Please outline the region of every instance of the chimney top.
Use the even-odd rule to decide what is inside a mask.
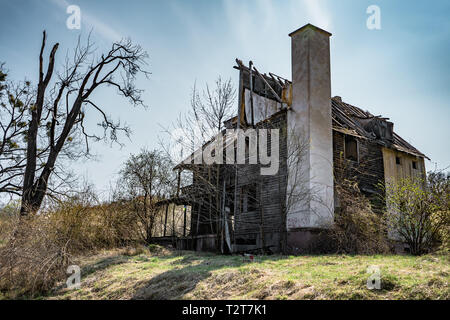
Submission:
[[[290,33],[289,36],[291,37],[297,33],[303,30],[308,28],[313,29],[313,30],[322,32],[328,35],[329,36],[333,35],[329,32],[313,25],[309,23]]]
[[[341,96],[334,96],[333,99],[339,102],[342,102],[342,100]]]

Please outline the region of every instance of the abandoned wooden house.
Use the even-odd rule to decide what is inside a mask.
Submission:
[[[241,252],[255,250],[301,252],[308,249],[319,231],[333,223],[334,213],[339,207],[339,200],[334,190],[336,171],[342,170],[342,161],[347,165],[347,174],[353,174],[359,184],[360,190],[372,200],[379,191],[377,185],[390,179],[425,174],[424,155],[394,132],[392,123],[387,119],[346,103],[339,97],[331,97],[330,58],[330,33],[312,25],[308,24],[290,34],[292,45],[292,82],[272,73],[262,74],[251,64],[247,67],[238,59],[235,67],[239,72],[238,106],[236,116],[224,123],[227,129],[265,128],[279,129],[279,168],[275,175],[261,175],[260,164],[223,164],[211,165],[182,162],[174,169],[191,171],[193,176],[192,185],[181,188],[174,202],[190,206],[190,224],[188,233],[177,241],[179,248],[228,252]],[[302,149],[301,161],[291,161],[290,156],[295,153],[296,148]],[[307,142],[307,148],[298,145],[299,140]],[[236,144],[235,138],[224,139],[231,143]],[[375,208],[379,205],[374,199],[373,204]]]

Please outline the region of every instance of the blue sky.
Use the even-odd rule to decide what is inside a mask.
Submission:
[[[450,105],[450,18],[450,0],[421,1],[383,0],[341,0],[337,1],[305,0],[275,1],[265,0],[243,1],[234,0],[164,1],[116,1],[0,0],[0,61],[6,62],[12,78],[19,80],[26,79],[36,81],[38,73],[38,56],[42,29],[48,32],[48,45],[57,42],[61,43],[57,59],[62,62],[67,50],[73,48],[79,34],[85,37],[91,31],[99,52],[107,50],[113,41],[127,36],[142,46],[150,55],[148,68],[152,73],[149,80],[139,79],[138,86],[145,89],[144,100],[150,107],[146,110],[132,107],[109,91],[99,91],[94,99],[102,103],[114,119],[121,119],[133,128],[131,142],[123,138],[124,148],[99,142],[94,147],[99,161],[82,161],[72,164],[77,172],[95,184],[100,192],[106,190],[129,154],[138,152],[142,147],[158,148],[158,135],[162,137],[161,126],[168,126],[177,115],[188,108],[191,90],[195,81],[200,85],[213,82],[217,76],[230,77],[237,86],[238,72],[232,68],[236,57],[246,62],[251,59],[261,72],[272,72],[290,79],[290,32],[307,23],[312,23],[331,32],[331,54],[332,94],[342,96],[344,101],[390,118],[395,124],[395,131],[432,159],[427,165],[427,169],[450,166]],[[71,3],[81,8],[81,30],[66,29],[66,7]],[[366,8],[371,5],[378,5],[381,10],[381,30],[368,30]]]

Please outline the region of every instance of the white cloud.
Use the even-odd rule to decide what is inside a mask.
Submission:
[[[323,29],[328,30],[331,26],[331,18],[328,10],[323,1],[317,0],[303,0],[304,4],[305,4],[308,15],[311,20],[311,23]]]
[[[332,14],[329,9],[327,5],[327,1],[323,0],[290,0],[287,6],[284,10],[284,12],[289,12],[286,18],[290,18],[293,29],[296,29],[307,23],[310,23],[328,31],[332,26]]]

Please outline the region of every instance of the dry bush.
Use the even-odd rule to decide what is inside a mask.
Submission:
[[[338,253],[363,254],[370,254],[385,253],[389,251],[389,246],[382,217],[373,211],[371,203],[360,191],[357,183],[349,180],[343,180],[341,183],[337,184],[336,189],[340,204],[339,209],[336,213],[334,226],[330,232],[330,236]]]
[[[119,204],[101,204],[93,205],[93,199],[86,196],[57,204],[42,210],[37,214],[21,217],[16,210],[15,214],[1,215],[0,226],[7,231],[2,234],[3,244],[0,248],[0,291],[4,292],[7,297],[25,297],[43,293],[52,288],[57,282],[67,278],[66,271],[71,262],[71,256],[105,248],[110,248],[134,244],[138,237],[135,230],[135,216],[130,214]]]
[[[370,201],[360,192],[357,182],[346,179],[342,179],[336,186],[335,191],[339,199],[339,207],[336,208],[334,224],[331,228],[320,233],[316,242],[311,250],[315,252],[346,254],[375,254],[386,253],[390,251],[389,243],[386,234],[384,224],[382,217],[373,211]]]
[[[10,226],[13,227],[9,234],[8,241],[0,250],[0,290],[6,293],[5,296],[13,298],[21,296],[31,296],[49,289],[59,280],[65,276],[66,269],[70,262],[69,243],[71,242],[63,235],[59,235],[53,230],[53,226],[47,215],[31,215],[26,218],[15,217]]]
[[[341,153],[340,159],[334,168],[335,182],[335,194],[338,200],[335,210],[334,224],[331,228],[324,231],[319,234],[315,251],[331,253],[360,254],[369,254],[386,253],[390,251],[390,245],[388,239],[384,220],[380,209],[383,209],[381,203],[374,204],[363,194],[359,188],[359,178],[364,176],[372,177],[366,168],[371,164],[367,163],[367,159],[361,159],[357,166],[350,161],[345,159]],[[380,194],[375,194],[373,200],[379,200]],[[377,185],[378,192],[382,192]]]
[[[14,224],[14,220],[16,216],[20,209],[20,201],[13,200],[6,205],[0,209],[0,247],[5,245],[9,239],[9,234],[13,224]]]
[[[70,239],[70,246],[71,252],[77,253],[106,248],[111,248],[134,242],[136,238],[136,233],[133,228],[136,224],[135,218],[120,204],[99,204],[94,206],[81,203],[76,203],[66,202],[59,205],[53,210],[47,213],[55,230],[55,234],[63,234],[68,239]]]
[[[4,293],[6,297],[30,297],[44,293],[50,289],[58,282],[68,278],[66,271],[71,262],[73,256],[84,255],[100,250],[120,247],[125,248],[127,255],[136,255],[149,251],[142,244],[142,230],[141,221],[134,211],[134,204],[129,201],[121,201],[110,203],[100,203],[92,193],[85,192],[70,200],[50,204],[36,214],[31,214],[27,216],[20,216],[20,202],[8,204],[0,212],[0,292]]]

